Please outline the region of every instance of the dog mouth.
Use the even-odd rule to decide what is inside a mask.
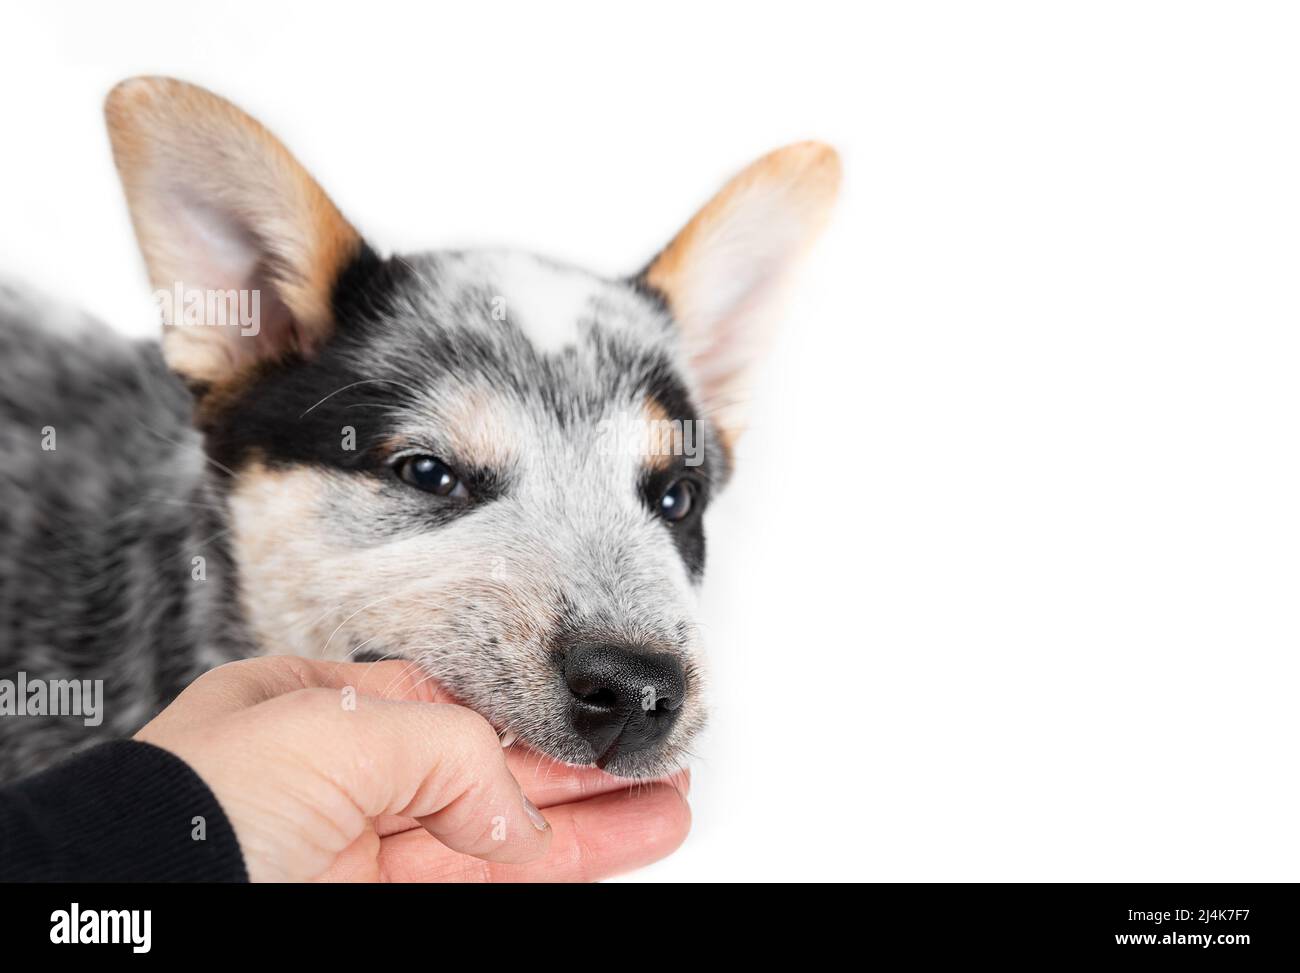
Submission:
[[[569,766],[597,768],[613,776],[634,778],[667,776],[682,767],[673,750],[668,748],[627,752],[621,735],[615,735],[599,749],[585,744],[575,741],[566,745],[557,746],[535,743],[516,730],[492,723],[503,750],[525,751],[554,760]]]
[[[645,780],[666,778],[686,767],[685,763],[674,749],[624,754],[618,742],[613,740],[600,754],[576,756],[535,745],[514,730],[500,729],[498,736],[502,749],[525,753],[552,760],[570,767],[594,767],[613,777]]]
[[[611,732],[606,740],[593,744],[574,733],[573,727],[564,721],[549,731],[544,728],[535,734],[523,732],[514,728],[509,722],[484,713],[453,695],[439,690],[439,701],[464,705],[485,717],[496,732],[502,750],[548,759],[572,767],[594,767],[614,777],[645,779],[666,777],[684,768],[683,752],[674,746],[666,745],[640,749],[628,746],[628,741],[622,732]]]

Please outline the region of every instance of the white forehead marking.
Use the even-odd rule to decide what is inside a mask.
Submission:
[[[548,264],[526,253],[502,253],[490,255],[491,285],[503,300],[505,317],[522,331],[541,353],[554,353],[579,341],[578,322],[591,308],[592,299],[602,290],[600,280],[580,270]]]

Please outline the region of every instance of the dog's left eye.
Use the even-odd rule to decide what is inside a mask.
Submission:
[[[658,515],[663,519],[670,522],[682,521],[690,512],[695,502],[696,486],[691,480],[681,479],[670,485],[660,498],[658,506]]]
[[[401,458],[395,466],[395,471],[400,479],[412,486],[439,496],[461,499],[469,497],[469,492],[462,481],[446,464],[436,457],[425,455],[417,455]]]

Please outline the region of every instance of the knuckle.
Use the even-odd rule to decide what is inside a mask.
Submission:
[[[296,713],[304,715],[311,714],[331,715],[335,712],[342,712],[338,693],[329,689],[317,687],[294,690],[280,697],[282,704]]]
[[[479,714],[465,707],[448,704],[437,704],[436,708],[443,711],[442,714],[459,739],[473,749],[491,749],[499,753],[501,749],[497,734],[489,722]]]

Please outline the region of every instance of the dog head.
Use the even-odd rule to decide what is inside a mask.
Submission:
[[[106,108],[113,148],[140,245],[163,312],[165,357],[195,394],[195,418],[228,504],[244,614],[264,650],[328,658],[399,657],[417,665],[505,732],[556,758],[631,776],[662,774],[679,764],[704,720],[700,643],[692,613],[706,555],[702,515],[728,477],[743,391],[789,268],[820,229],[838,187],[839,160],[829,147],[807,142],[770,153],[733,179],[640,274],[615,281],[515,252],[446,252],[383,258],[362,239],[292,156],[258,123],[204,89],[166,79],[135,79],[113,89]]]

